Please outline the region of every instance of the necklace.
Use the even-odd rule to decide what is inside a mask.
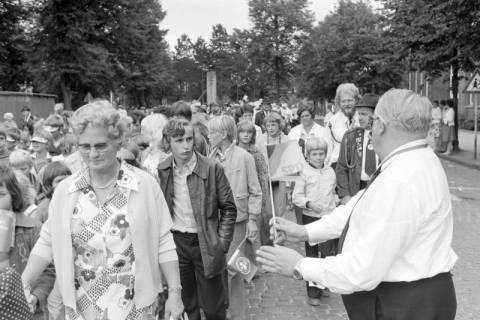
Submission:
[[[91,181],[91,185],[96,189],[106,189],[110,187],[116,180],[117,182],[118,173],[119,169],[117,167],[116,173],[113,178],[104,185],[102,186],[97,186],[99,185],[94,186],[92,179]],[[91,178],[91,173],[90,176]]]
[[[106,185],[102,186],[94,186],[92,182],[92,187],[94,187],[96,189],[107,189],[109,187],[117,180],[116,177],[115,178],[108,182]]]

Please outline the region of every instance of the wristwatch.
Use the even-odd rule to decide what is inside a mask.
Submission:
[[[300,265],[303,260],[304,259],[300,259],[296,264],[294,267],[293,272],[293,278],[296,280],[303,280],[303,276],[300,271]]]

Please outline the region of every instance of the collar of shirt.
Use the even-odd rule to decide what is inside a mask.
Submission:
[[[232,153],[235,146],[235,143],[233,142],[222,152],[220,148],[216,147],[212,153],[213,154],[213,158],[220,162],[221,163],[225,162],[227,159],[231,154]]]
[[[184,165],[182,166],[178,166],[175,161],[175,159],[173,159],[173,161],[172,165],[174,170],[179,173],[185,173],[189,174],[193,171],[195,167],[197,162],[197,158],[195,152],[194,152],[192,156],[188,162]]]
[[[395,149],[391,152],[389,154],[385,159],[385,160],[380,163],[381,168],[379,169],[382,171],[386,169],[392,162],[396,155],[394,154],[399,152],[402,150],[412,147],[419,146],[427,143],[428,142],[424,139],[420,139],[418,140],[412,141],[401,146]]]
[[[338,112],[334,114],[331,118],[331,120],[333,123],[334,124],[338,122],[339,123],[341,123],[345,125],[348,125],[349,121],[348,117],[342,112],[344,111],[339,110]]]
[[[35,152],[31,154],[32,159],[36,160],[37,159],[37,155]],[[47,152],[46,157],[47,160],[51,159],[52,157],[49,152]]]
[[[325,165],[321,168],[318,168],[314,166],[310,163],[308,163],[309,167],[314,170],[319,172],[322,173],[329,170],[330,167]]]
[[[315,135],[315,132],[317,132],[321,126],[314,122],[312,127],[309,133],[307,133],[302,123],[301,128],[300,136],[308,136]]]
[[[122,161],[120,165],[120,169],[118,174],[117,181],[116,180],[118,186],[124,188],[129,189],[134,191],[138,191],[138,181],[135,173],[133,167]],[[82,190],[86,188],[91,188],[89,169],[88,166],[77,172],[68,190],[69,194],[70,193]]]

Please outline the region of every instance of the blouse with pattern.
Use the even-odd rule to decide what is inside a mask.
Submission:
[[[74,281],[76,292],[77,311],[67,307],[66,313],[67,319],[79,319],[83,320],[96,319],[146,319],[153,318],[154,307],[152,306],[138,310],[134,304],[135,260],[132,244],[127,205],[131,190],[135,188],[134,174],[128,164],[122,162],[112,193],[106,198],[105,204],[100,204],[91,185],[87,168],[75,179],[75,187],[82,192],[79,197],[74,210],[71,222],[71,234],[73,246],[74,270]]]

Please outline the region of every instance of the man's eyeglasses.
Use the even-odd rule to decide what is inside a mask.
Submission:
[[[98,153],[102,153],[106,152],[109,148],[109,144],[107,143],[98,143],[93,145],[87,144],[78,144],[78,147],[77,145],[79,152],[80,152],[85,154],[90,153],[92,148]]]

